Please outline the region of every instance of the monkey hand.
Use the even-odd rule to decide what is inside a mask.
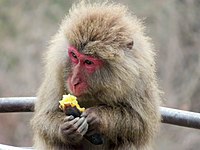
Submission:
[[[99,116],[98,116],[95,108],[93,107],[91,108],[89,108],[84,111],[81,116],[81,117],[85,117],[89,126],[88,129],[87,133],[85,133],[89,136],[92,135],[96,133],[99,133],[100,129],[100,120]]]
[[[63,124],[60,125],[59,130],[59,134],[61,138],[61,140],[65,143],[75,144],[81,141],[86,132],[87,132],[88,128],[88,124],[86,118],[84,117],[79,118],[79,117],[74,118],[73,116],[68,116],[64,118],[64,120]]]

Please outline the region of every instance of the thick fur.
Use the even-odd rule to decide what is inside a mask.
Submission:
[[[53,38],[46,56],[45,77],[37,95],[38,99],[35,106],[35,114],[32,120],[32,124],[34,131],[34,142],[36,150],[63,150],[72,149],[116,150],[148,150],[152,149],[152,142],[159,128],[160,117],[159,108],[160,99],[155,72],[155,63],[154,59],[155,55],[154,49],[149,38],[144,33],[144,27],[141,22],[135,16],[128,12],[127,8],[123,5],[110,3],[96,3],[92,4],[82,2],[73,6],[68,15],[64,19],[58,32]],[[104,137],[105,141],[103,145],[96,146],[84,140],[75,147],[67,143],[63,143],[58,134],[59,126],[65,116],[59,109],[58,102],[64,94],[69,92],[66,86],[66,78],[71,72],[71,67],[67,53],[67,48],[70,44],[76,47],[80,52],[98,57],[104,61],[104,67],[93,74],[90,78],[89,83],[90,87],[85,95],[79,98],[79,102],[82,107],[95,107],[98,114],[101,119],[101,123],[100,130]],[[133,47],[127,46],[133,41]]]

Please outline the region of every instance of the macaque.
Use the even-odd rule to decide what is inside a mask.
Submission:
[[[31,122],[34,132],[34,145],[37,150],[136,150],[149,150],[153,148],[153,142],[159,128],[160,116],[159,110],[160,100],[160,90],[158,89],[157,80],[155,73],[155,51],[151,42],[150,38],[145,35],[143,23],[138,19],[123,5],[110,2],[99,3],[81,2],[74,5],[62,22],[60,28],[57,33],[52,39],[46,55],[45,63],[44,80],[39,90],[35,107],[35,113]],[[75,95],[81,107],[85,107],[85,110],[80,117],[69,116],[62,112],[59,107],[59,100],[61,100],[63,95],[69,93]],[[103,140],[103,144],[99,145],[93,144],[84,137],[95,133],[100,134]]]

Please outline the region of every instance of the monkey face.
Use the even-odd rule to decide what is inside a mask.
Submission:
[[[85,93],[87,93],[87,91],[90,86],[88,83],[89,78],[90,78],[93,73],[101,68],[103,64],[103,61],[97,58],[80,53],[77,49],[71,46],[68,49],[68,54],[70,59],[71,67],[71,72],[69,76],[67,78],[67,85],[70,92],[76,96],[79,96]]]
[[[62,24],[62,31],[64,31],[64,36],[69,44],[68,49],[69,63],[68,65],[70,69],[66,69],[68,73],[66,76],[68,92],[77,96],[85,96],[85,94],[90,94],[88,95],[96,98],[99,94],[98,99],[102,99],[102,97],[106,97],[112,94],[114,98],[115,97],[121,97],[124,93],[121,92],[126,92],[131,89],[133,84],[129,83],[134,81],[130,80],[134,74],[135,68],[133,70],[130,66],[137,63],[133,62],[132,56],[133,46],[133,37],[132,33],[134,33],[138,30],[132,27],[132,23],[129,18],[124,16],[120,13],[111,13],[109,8],[105,7],[105,9],[102,13],[102,8],[97,10],[92,8],[90,11],[85,12],[85,9],[79,11],[84,13],[79,13],[79,17],[75,14],[71,13]]]

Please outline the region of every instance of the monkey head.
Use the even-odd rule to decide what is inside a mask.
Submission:
[[[134,15],[129,14],[126,8],[122,5],[111,5],[101,4],[101,6],[88,4],[83,4],[78,4],[71,8],[69,15],[62,22],[60,30],[56,36],[56,41],[52,41],[57,50],[56,55],[61,55],[60,57],[65,63],[63,70],[65,70],[64,76],[65,76],[64,83],[67,91],[76,96],[80,97],[84,95],[88,95],[96,97],[100,96],[102,101],[106,99],[109,95],[114,99],[118,100],[131,92],[136,85],[139,84],[139,79],[140,71],[144,70],[148,71],[148,68],[154,67],[154,62],[153,57],[147,55],[154,55],[153,51],[148,51],[152,49],[147,37],[144,38],[142,24]],[[61,45],[55,44],[57,43],[64,43]],[[62,49],[61,53],[57,52]]]

